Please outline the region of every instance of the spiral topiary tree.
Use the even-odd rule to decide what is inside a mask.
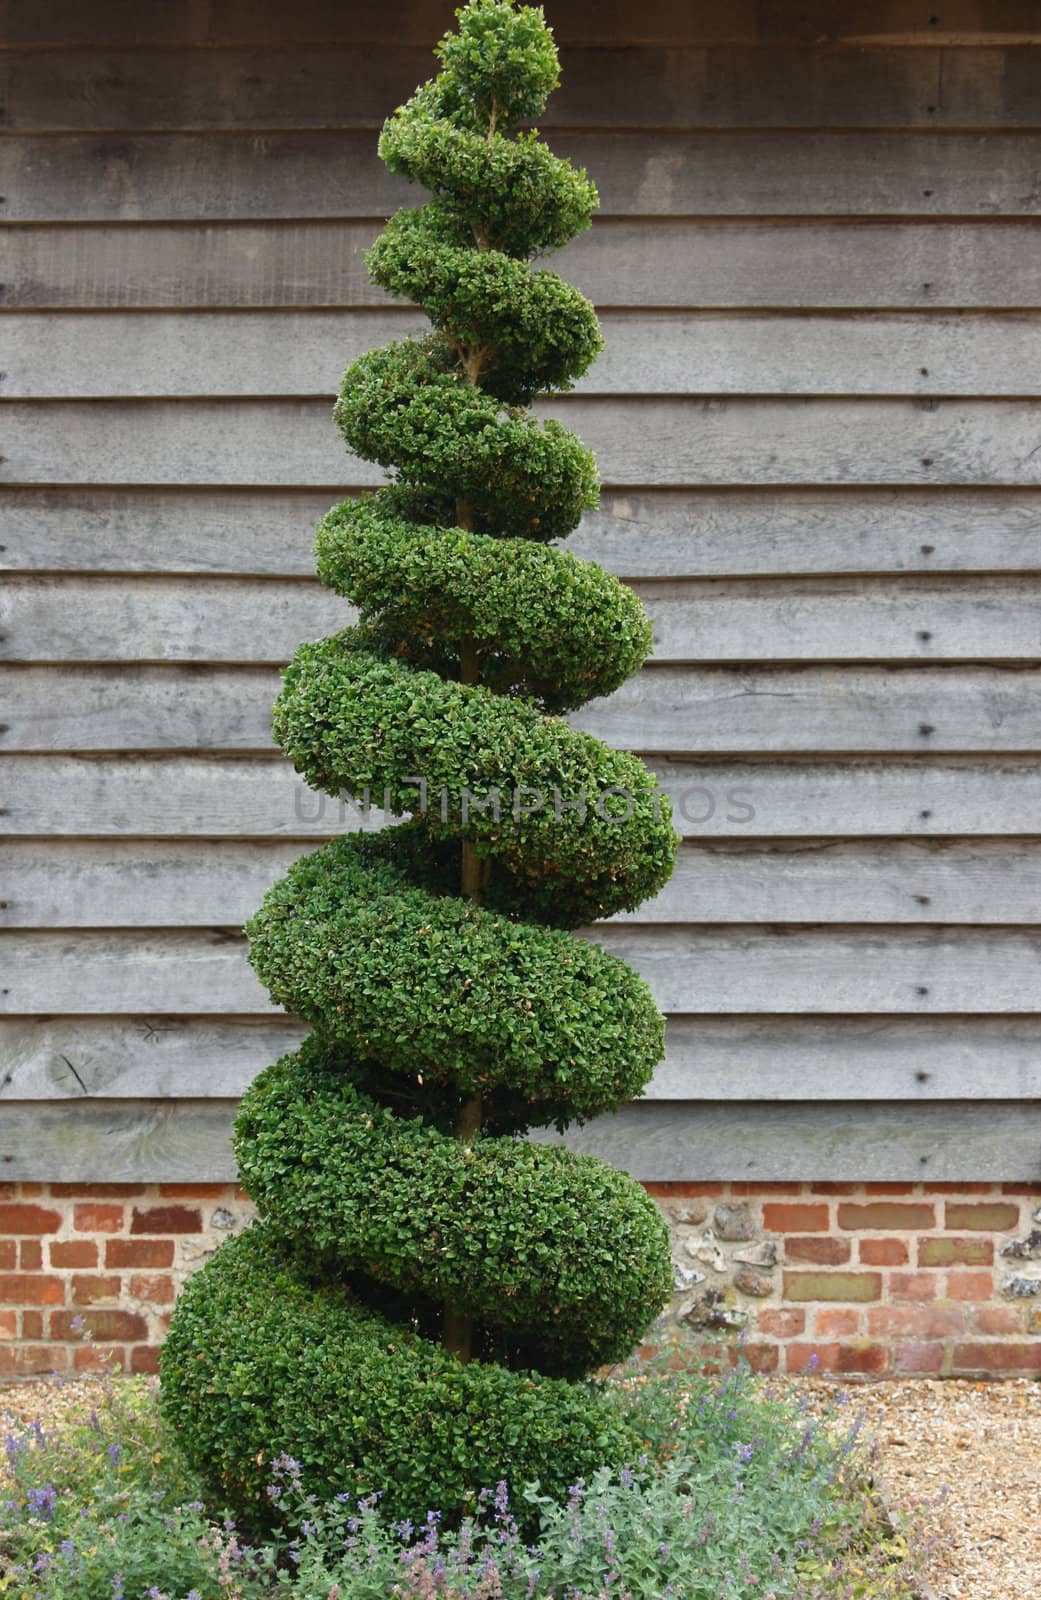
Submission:
[[[359,624],[296,653],[275,710],[281,746],[318,790],[376,795],[405,822],[378,834],[348,834],[296,863],[249,925],[252,963],[274,999],[314,1025],[304,1047],[262,1072],[245,1096],[235,1128],[238,1166],[261,1220],[218,1252],[181,1295],[162,1361],[164,1407],[193,1459],[228,1501],[264,1520],[272,1453],[290,1452],[317,1493],[383,1491],[393,1515],[459,1514],[486,1484],[537,1480],[551,1493],[638,1448],[614,1399],[586,1375],[629,1352],[669,1294],[667,1235],[654,1205],[634,1181],[596,1160],[519,1137],[528,1127],[566,1127],[638,1096],[662,1053],[663,1022],[643,981],[571,928],[638,904],[668,879],[676,846],[667,808],[643,764],[570,727],[557,715],[616,688],[649,653],[650,627],[634,594],[598,566],[554,547],[598,498],[593,458],[573,434],[524,410],[537,394],[570,388],[602,345],[591,304],[532,258],[588,227],[597,196],[592,183],[519,126],[540,113],[557,77],[557,53],[541,12],[502,0],[473,0],[439,50],[443,69],[385,124],[379,150],[388,167],[433,191],[428,205],[396,214],[367,257],[375,281],[427,310],[434,331],[368,354],[347,370],[334,415],[351,449],[396,471],[392,485],[332,509],[318,529],[320,578],[358,606]]]

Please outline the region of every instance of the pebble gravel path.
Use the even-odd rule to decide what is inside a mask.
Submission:
[[[1041,1384],[1030,1379],[991,1383],[948,1380],[902,1380],[859,1388],[850,1396],[854,1409],[864,1411],[866,1430],[879,1444],[878,1472],[889,1505],[909,1513],[924,1535],[925,1600],[1041,1600]]]

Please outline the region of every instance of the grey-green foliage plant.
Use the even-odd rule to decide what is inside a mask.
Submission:
[[[557,52],[541,11],[500,0],[472,0],[439,48],[442,70],[386,122],[379,148],[388,167],[432,191],[429,203],[393,217],[367,259],[376,282],[427,310],[433,331],[363,356],[346,373],[334,415],[350,448],[394,471],[387,488],[335,507],[318,528],[320,578],[359,607],[359,624],[296,653],[275,710],[276,734],[296,766],[318,790],[374,795],[409,820],[378,835],[350,834],[296,863],[249,925],[252,964],[274,998],[314,1027],[303,1048],[263,1072],[244,1098],[235,1133],[240,1172],[262,1221],[218,1252],[180,1299],[163,1359],[164,1405],[194,1461],[227,1499],[263,1519],[271,1453],[288,1451],[318,1493],[381,1491],[392,1514],[465,1513],[485,1485],[539,1481],[548,1495],[638,1452],[638,1432],[589,1374],[628,1353],[669,1293],[667,1238],[656,1208],[636,1183],[594,1159],[523,1140],[527,1128],[566,1125],[614,1109],[641,1092],[662,1052],[662,1020],[642,979],[572,929],[637,904],[667,881],[676,848],[667,806],[643,764],[560,721],[559,714],[617,688],[647,656],[651,631],[635,595],[601,568],[556,547],[598,497],[593,456],[562,424],[536,420],[526,408],[536,395],[570,388],[601,349],[597,319],[587,299],[532,259],[588,227],[597,197],[592,183],[520,125],[540,113],[557,78]]]

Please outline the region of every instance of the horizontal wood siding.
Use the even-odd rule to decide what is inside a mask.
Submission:
[[[596,449],[606,490],[571,544],[633,585],[654,621],[654,659],[640,677],[573,719],[613,745],[642,752],[672,798],[683,843],[673,882],[639,911],[584,931],[642,971],[669,1017],[666,1054],[644,1103],[568,1137],[645,1178],[1041,1180],[1041,15],[1032,0],[956,0],[940,13],[913,0],[737,0],[730,5],[549,2],[563,50],[564,84],[545,121],[555,148],[591,169],[604,201],[596,226],[551,262],[599,303],[607,350],[575,394],[545,405]],[[134,0],[43,0],[14,10],[1,54],[0,178],[6,199],[0,488],[0,821],[0,1178],[193,1180],[230,1177],[233,1103],[255,1072],[302,1036],[300,1023],[273,1010],[247,964],[240,924],[295,856],[346,828],[383,826],[381,810],[310,793],[271,747],[270,702],[294,644],[346,625],[352,610],[313,580],[312,527],[331,501],[380,481],[379,470],[346,454],[329,417],[339,373],[358,353],[423,326],[368,281],[362,256],[388,212],[414,194],[375,159],[378,121],[432,69],[429,47],[451,22],[452,0],[351,4],[230,0],[144,8]]]

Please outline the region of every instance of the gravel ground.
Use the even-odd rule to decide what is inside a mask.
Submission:
[[[1041,1595],[1041,1384],[1032,1380],[1009,1380],[997,1383],[925,1380],[901,1380],[861,1387],[852,1394],[853,1408],[865,1412],[866,1430],[880,1445],[878,1469],[887,1503],[910,1514],[925,1538],[924,1571],[931,1600],[1038,1600]]]
[[[947,1380],[903,1380],[859,1387],[851,1395],[852,1410],[864,1412],[867,1431],[880,1445],[879,1473],[888,1504],[907,1513],[925,1541],[924,1570],[929,1588],[922,1600],[1041,1600],[1041,1383],[1029,1380],[982,1383]],[[0,1388],[0,1411],[52,1425],[71,1409],[90,1405],[97,1381],[88,1379],[59,1385],[43,1380]],[[835,1388],[825,1379],[791,1381],[811,1389],[814,1411],[827,1409]]]

